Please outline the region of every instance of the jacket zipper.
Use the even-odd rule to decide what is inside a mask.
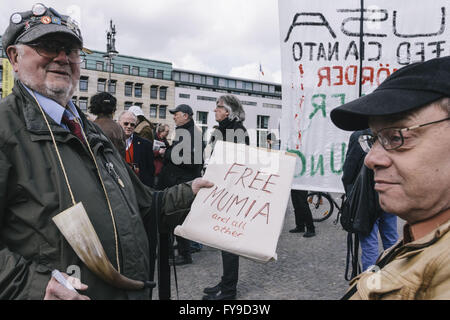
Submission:
[[[109,174],[113,177],[122,188],[125,188],[124,184],[120,177],[117,173],[114,168],[114,166],[112,162],[106,162],[105,165],[107,169]]]
[[[124,199],[131,213],[133,213],[132,207],[127,197],[124,192],[125,187],[123,182],[122,180],[115,170],[112,162],[106,162],[105,165],[110,176],[112,176],[119,185],[122,188],[119,188],[123,199]]]

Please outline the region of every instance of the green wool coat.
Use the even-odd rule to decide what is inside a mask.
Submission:
[[[149,290],[129,291],[118,289],[106,283],[88,269],[77,256],[51,219],[72,205],[70,197],[48,128],[34,99],[17,80],[12,93],[0,102],[0,299],[42,299],[54,268],[64,271],[79,268],[81,281],[89,286],[88,290],[81,292],[93,299],[149,299]],[[149,280],[150,261],[148,233],[152,230],[153,236],[156,230],[154,221],[159,221],[159,227],[169,229],[182,222],[189,209],[194,197],[190,183],[181,184],[165,190],[161,196],[161,203],[158,211],[152,206],[156,192],[142,184],[98,126],[87,120],[79,110],[88,140],[99,166],[100,174],[105,184],[114,213],[119,241],[119,255],[122,274],[134,280]],[[112,265],[117,269],[113,224],[97,171],[87,147],[75,136],[47,117],[56,140],[76,201],[82,202]],[[115,173],[107,170],[106,163],[113,164]],[[118,182],[117,175],[123,182],[124,188]]]

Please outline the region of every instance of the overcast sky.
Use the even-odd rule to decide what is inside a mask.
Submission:
[[[281,83],[281,64],[277,0],[127,0],[123,1],[87,0],[49,0],[41,2],[47,6],[52,7],[64,15],[70,13],[80,24],[86,47],[95,50],[106,51],[106,32],[109,28],[109,20],[112,19],[117,31],[116,40],[116,48],[120,54],[171,62],[174,68],[179,68],[251,79]],[[0,27],[1,35],[5,31],[12,13],[30,10],[35,1],[15,0],[1,0]],[[260,62],[265,75],[259,73]]]

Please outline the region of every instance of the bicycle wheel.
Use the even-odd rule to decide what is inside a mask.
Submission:
[[[329,218],[332,214],[334,209],[334,205],[329,194],[321,192],[310,192],[308,196],[307,200],[311,211],[314,222],[320,222],[325,220]]]

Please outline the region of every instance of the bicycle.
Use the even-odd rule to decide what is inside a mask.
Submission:
[[[312,215],[314,222],[321,222],[326,220],[332,215],[334,211],[335,206],[338,210],[338,214],[333,224],[338,224],[340,213],[342,208],[333,198],[329,193],[314,191],[308,193],[307,199]],[[343,201],[345,194],[340,197]]]

